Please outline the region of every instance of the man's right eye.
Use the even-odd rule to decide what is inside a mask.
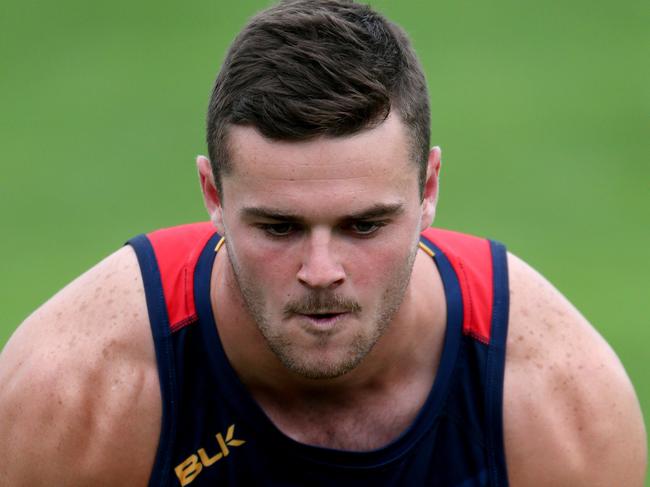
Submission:
[[[291,223],[274,223],[272,224],[261,224],[260,228],[272,236],[281,237],[288,236],[296,230],[295,224]]]

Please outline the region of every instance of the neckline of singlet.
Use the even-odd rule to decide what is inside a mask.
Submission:
[[[462,323],[462,297],[457,277],[448,259],[438,247],[426,238],[421,237],[421,244],[425,246],[426,253],[432,257],[442,278],[447,306],[447,321],[442,351],[435,379],[427,398],[412,424],[397,438],[385,446],[369,451],[350,451],[307,445],[292,439],[278,429],[254,399],[237,375],[227,358],[217,330],[210,297],[210,280],[216,252],[224,240],[216,233],[207,243],[198,261],[194,277],[195,300],[202,335],[210,366],[209,374],[213,375],[215,387],[219,388],[224,400],[248,420],[260,438],[271,438],[273,447],[291,450],[292,454],[311,462],[348,469],[367,469],[389,464],[406,455],[433,426],[442,409],[448,390],[460,343]]]

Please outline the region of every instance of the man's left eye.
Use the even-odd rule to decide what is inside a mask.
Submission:
[[[383,225],[377,222],[365,222],[356,222],[351,224],[350,227],[353,232],[360,235],[369,235],[373,233],[379,229]]]

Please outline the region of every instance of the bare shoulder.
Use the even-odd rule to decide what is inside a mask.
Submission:
[[[160,429],[161,405],[154,347],[148,323],[148,316],[140,272],[134,252],[129,246],[113,254],[67,286],[25,320],[12,337],[0,355],[0,454],[4,465],[0,472],[0,484],[19,486],[64,485],[147,485],[154,458]]]
[[[510,319],[507,349],[504,394],[504,429],[509,477],[512,486],[605,486],[620,485],[639,487],[643,485],[646,465],[646,437],[639,404],[626,372],[612,349],[577,310],[546,280],[520,259],[508,255],[511,295]]]

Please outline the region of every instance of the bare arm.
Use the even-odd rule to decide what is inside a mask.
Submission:
[[[614,486],[643,487],[647,452],[646,435],[638,400],[623,367],[610,347],[569,302],[541,276],[515,256],[509,256],[511,303],[504,399],[506,452],[510,482],[513,487],[526,486],[582,487]]]
[[[124,247],[66,287],[29,317],[14,334],[0,356],[0,456],[3,460],[0,470],[0,485],[25,486],[147,485],[158,441],[161,411],[159,387],[153,347],[139,269],[132,249]]]

